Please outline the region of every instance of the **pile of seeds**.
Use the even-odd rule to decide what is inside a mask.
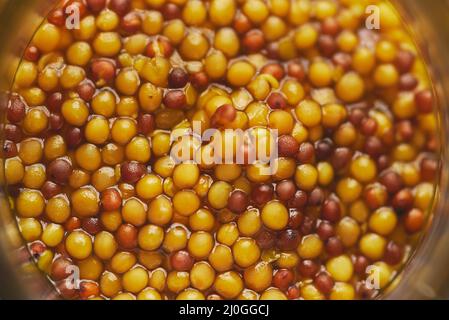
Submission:
[[[82,0],[64,2],[52,11],[37,31],[18,68],[7,114],[4,150],[6,179],[21,231],[38,265],[65,298],[146,299],[343,299],[371,298],[388,285],[408,258],[425,224],[438,171],[437,123],[431,89],[425,67],[413,43],[390,4],[384,1],[336,0]],[[173,140],[170,134],[176,130],[190,132],[194,122],[200,122],[202,130],[216,128],[233,151],[234,136],[223,133],[225,129],[253,129],[256,142],[269,141],[270,129],[277,129],[279,155],[273,175],[261,174],[267,165],[259,162],[240,164],[212,164],[201,161],[211,150],[210,143],[196,143],[194,139]],[[177,163],[170,150],[181,147],[200,152],[200,161]],[[366,6],[375,2],[381,11],[379,29],[366,29]],[[75,6],[81,17],[79,29],[66,28],[66,7]],[[70,275],[74,266],[79,267],[80,285],[73,288]],[[366,281],[372,274],[366,270],[375,270],[380,288],[372,288]]]

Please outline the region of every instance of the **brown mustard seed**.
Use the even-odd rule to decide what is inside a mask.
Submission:
[[[63,104],[63,94],[60,92],[55,92],[48,96],[46,103],[48,109],[52,112],[60,112],[62,104]]]
[[[267,100],[267,104],[269,105],[271,109],[286,109],[287,107],[287,101],[283,94],[276,92],[272,92],[274,93],[271,93]]]
[[[417,209],[411,209],[405,216],[404,221],[404,225],[407,232],[411,234],[421,231],[424,225],[425,220],[425,216],[423,212],[421,210]]]
[[[169,75],[169,84],[171,88],[184,88],[187,83],[189,79],[188,74],[181,68],[177,67],[172,70]]]
[[[64,228],[69,232],[73,231],[77,229],[81,228],[81,220],[77,217],[70,217],[64,224]]]
[[[49,180],[50,179],[55,182],[59,184],[65,184],[68,180],[72,172],[72,166],[67,160],[61,159],[56,159],[49,164],[47,170]]]
[[[310,164],[314,162],[315,160],[315,151],[314,146],[310,143],[309,142],[305,142],[300,145],[297,153],[296,158],[301,164]]]
[[[162,6],[161,11],[163,15],[165,20],[170,20],[179,19],[181,15],[181,10],[176,4],[172,3],[167,3]]]
[[[396,127],[396,136],[402,141],[410,141],[413,137],[414,133],[414,129],[412,124],[411,121],[405,120],[403,120],[396,124],[395,129]]]
[[[294,277],[293,272],[287,269],[280,269],[274,274],[273,279],[273,285],[282,290],[282,291],[286,291],[291,284],[294,280]]]
[[[395,194],[392,200],[392,205],[397,211],[402,212],[409,210],[413,206],[413,202],[414,200],[413,195],[410,189],[403,189],[401,190]]]
[[[209,83],[209,79],[206,73],[204,72],[197,72],[190,75],[190,81],[194,87],[198,89],[199,90],[203,90],[208,87]]]
[[[382,142],[379,138],[374,136],[369,136],[365,141],[364,148],[364,152],[373,158],[377,158],[382,155],[383,151],[384,153],[385,148]]]
[[[400,73],[405,73],[410,71],[415,61],[415,55],[409,51],[404,50],[400,50],[397,54],[395,62],[395,65],[397,69]]]
[[[319,236],[321,240],[326,241],[330,238],[334,236],[335,234],[334,228],[330,222],[326,221],[321,221],[317,229],[317,233]]]
[[[288,76],[296,79],[299,81],[303,81],[306,75],[304,69],[302,65],[299,61],[292,61],[288,63],[287,68],[287,72]]]
[[[172,109],[182,109],[186,107],[187,100],[185,94],[183,90],[173,90],[168,92],[167,92],[163,99],[163,102],[166,107]]]
[[[64,26],[66,19],[65,14],[63,8],[58,8],[53,10],[49,13],[49,14],[47,18],[49,22],[55,25],[60,27]]]
[[[267,74],[271,75],[280,81],[284,78],[285,74],[284,67],[281,65],[277,63],[269,63],[262,68],[260,72],[263,74]]]
[[[192,268],[195,261],[193,257],[186,251],[180,251],[173,253],[170,257],[170,263],[174,270],[179,271],[190,271]]]
[[[401,177],[400,176],[400,175],[393,171],[389,171],[382,174],[379,179],[379,182],[385,186],[386,190],[389,194],[394,194],[401,190],[403,186],[403,182]]]
[[[41,189],[42,194],[44,197],[47,200],[61,193],[62,191],[62,187],[59,185],[51,181],[46,181],[43,185]]]
[[[226,104],[221,106],[216,110],[211,119],[211,125],[214,126],[224,126],[228,125],[234,121],[237,116],[237,112],[235,108],[230,104]]]
[[[92,217],[90,218],[88,218],[82,219],[81,224],[83,230],[92,235],[96,235],[98,233],[102,230],[102,226],[100,221],[98,218]]]
[[[322,189],[317,187],[310,192],[308,199],[308,205],[314,207],[321,206],[323,203],[325,199],[325,197],[324,193]]]
[[[24,53],[24,58],[29,61],[35,62],[39,60],[40,56],[40,52],[38,48],[35,46],[32,45],[28,47],[27,48]]]
[[[131,0],[110,0],[109,4],[109,8],[115,12],[120,16],[125,16],[131,9]]]
[[[315,154],[318,161],[323,161],[328,159],[332,154],[334,150],[334,146],[333,142],[329,139],[326,139],[318,141],[315,144]]]
[[[388,197],[388,195],[386,190],[382,185],[382,187],[378,185],[373,185],[371,186],[370,186],[365,190],[363,194],[363,198],[365,201],[369,209],[374,210],[379,208],[385,205],[387,201]]]
[[[365,257],[361,255],[357,256],[356,256],[354,260],[354,270],[356,274],[361,275],[365,275],[367,271],[367,269],[369,265],[370,264],[368,259]]]
[[[295,194],[289,203],[289,207],[299,209],[301,209],[307,204],[308,200],[308,196],[306,192],[302,190],[297,190],[295,193]]]
[[[387,245],[385,250],[385,254],[383,258],[385,262],[391,265],[395,265],[399,264],[402,260],[404,253],[404,248],[392,241],[390,241]]]
[[[14,97],[11,101],[8,107],[7,112],[7,119],[12,123],[17,123],[22,121],[25,116],[26,112],[26,108],[25,104],[20,98],[16,97]]]
[[[311,234],[315,231],[316,227],[317,219],[314,217],[309,215],[305,215],[303,219],[302,223],[299,229],[302,235],[307,235]]]
[[[138,233],[137,228],[129,224],[122,224],[118,229],[116,233],[116,238],[118,243],[122,248],[127,249],[133,249],[138,246],[137,245],[137,235]]]
[[[335,149],[333,154],[331,158],[331,163],[335,170],[339,171],[347,167],[353,155],[351,150],[347,148],[338,148],[336,149]]]
[[[15,125],[10,124],[6,124],[4,128],[5,139],[9,140],[15,143],[17,143],[21,141],[22,139],[22,133],[19,127]]]
[[[362,120],[360,126],[360,131],[363,135],[367,136],[371,136],[375,134],[377,130],[377,123],[374,119],[367,117],[363,119]]]
[[[300,296],[300,292],[299,288],[295,285],[293,285],[289,287],[287,291],[287,298],[290,300],[295,300],[299,298]]]
[[[146,55],[149,57],[153,58],[159,55],[161,55],[166,58],[168,58],[172,56],[174,52],[174,49],[171,43],[167,38],[163,37],[158,37],[157,39],[149,43],[146,49]]]
[[[75,148],[80,145],[83,140],[83,134],[80,128],[74,127],[70,128],[68,128],[65,135],[65,140],[69,148]]]
[[[123,31],[130,35],[133,34],[137,33],[141,28],[142,22],[141,17],[135,12],[131,12],[127,14],[122,18],[120,25]]]
[[[104,210],[109,211],[113,211],[118,210],[121,206],[122,202],[122,198],[119,191],[115,189],[108,189],[101,193],[101,203]]]
[[[247,208],[249,203],[249,199],[247,194],[245,192],[238,190],[234,190],[231,194],[228,200],[228,209],[236,213],[243,213]]]
[[[296,186],[294,182],[290,180],[286,180],[281,182],[276,185],[276,193],[279,199],[280,200],[285,202],[288,201],[294,197],[296,190]]]
[[[81,99],[82,99],[85,101],[91,101],[91,100],[94,95],[96,91],[96,90],[95,86],[91,83],[90,82],[86,82],[81,84],[77,87],[77,92]]]
[[[427,158],[423,158],[425,159],[422,159],[420,164],[421,174],[421,178],[426,181],[432,181],[436,178],[438,170],[438,161],[434,159]]]
[[[422,90],[424,91],[420,91],[415,94],[415,100],[416,106],[419,112],[422,113],[429,113],[433,111],[433,95],[431,91],[429,90]]]
[[[340,31],[340,27],[339,23],[337,19],[333,17],[327,17],[321,24],[321,31],[322,33],[327,35],[336,36],[339,32]]]
[[[262,230],[257,234],[256,239],[257,245],[262,249],[268,249],[273,247],[276,241],[275,234],[267,230]]]
[[[239,34],[243,34],[247,32],[251,29],[252,25],[249,19],[243,13],[239,12],[236,16],[233,23],[233,27]]]
[[[72,273],[72,269],[73,265],[71,261],[65,258],[57,258],[53,263],[51,267],[50,276],[54,281],[59,281],[64,279],[68,277]]]
[[[295,208],[289,210],[289,218],[288,227],[292,229],[298,229],[301,225],[303,221],[303,218],[304,216],[302,212]]]
[[[92,282],[82,281],[79,285],[79,297],[84,300],[98,296],[100,292],[99,285],[96,283]]]
[[[272,186],[267,184],[263,184],[255,186],[251,194],[251,199],[256,205],[260,206],[268,202],[273,199],[274,191]]]
[[[61,129],[64,125],[64,119],[62,115],[60,114],[56,114],[52,113],[50,116],[49,120],[50,124],[50,129],[56,131]]]
[[[326,241],[325,248],[326,251],[329,256],[334,257],[341,255],[344,251],[344,247],[342,242],[339,238],[334,236],[330,238]]]
[[[330,199],[325,201],[322,207],[321,211],[321,215],[322,219],[326,220],[332,223],[334,223],[340,220],[341,216],[341,209],[339,203],[334,200]]]
[[[252,30],[247,33],[243,36],[242,44],[245,49],[248,53],[255,53],[260,51],[265,45],[265,39],[263,33],[259,30]]]
[[[124,162],[121,166],[121,177],[123,181],[127,183],[134,184],[145,174],[146,170],[146,168],[141,164],[135,161],[131,161],[127,162]]]
[[[317,289],[321,292],[325,294],[329,294],[331,291],[334,285],[334,281],[332,279],[327,273],[321,273],[314,279],[314,283]]]
[[[280,156],[285,157],[294,157],[295,155],[300,153],[301,151],[300,147],[297,141],[292,136],[288,135],[284,135],[278,138],[278,151]]]
[[[410,91],[415,89],[419,83],[415,76],[413,74],[409,73],[404,73],[406,74],[401,75],[399,82],[399,89],[403,91]]]
[[[356,127],[358,127],[361,123],[362,121],[365,117],[366,116],[364,111],[359,108],[356,108],[352,109],[349,115],[349,121]]]
[[[327,35],[320,35],[318,39],[318,47],[323,55],[327,57],[332,57],[333,54],[335,54],[338,48],[335,40],[333,36]]]
[[[106,7],[106,0],[86,0],[86,3],[88,8],[92,13],[97,14]]]
[[[300,242],[300,235],[298,231],[292,229],[288,229],[283,231],[278,235],[276,242],[277,247],[281,250],[285,251],[289,251],[294,250],[297,248]]]
[[[106,83],[110,83],[115,79],[116,73],[116,68],[114,64],[110,61],[105,59],[97,59],[99,60],[94,60],[91,65],[91,67],[92,77],[95,82],[99,81],[103,81]]]
[[[3,154],[5,158],[10,158],[14,157],[18,155],[18,150],[16,144],[10,141],[5,141],[3,148]]]
[[[316,275],[320,268],[320,265],[316,262],[312,260],[302,260],[298,265],[298,271],[302,277],[307,278],[312,278]]]

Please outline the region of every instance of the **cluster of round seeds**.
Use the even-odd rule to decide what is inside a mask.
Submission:
[[[64,2],[51,12],[35,34],[18,68],[5,123],[5,174],[20,229],[41,270],[48,275],[64,298],[151,299],[348,299],[371,298],[379,292],[366,285],[367,271],[376,266],[380,289],[386,286],[405,262],[424,227],[438,169],[437,122],[425,66],[391,5],[385,1],[339,0],[80,0]],[[223,129],[252,129],[257,142],[269,141],[270,129],[278,130],[276,169],[271,175],[262,174],[265,164],[258,162],[242,164],[212,164],[201,161],[211,150],[210,143],[198,143],[193,139],[172,140],[171,133],[177,130],[189,132],[194,122],[201,122],[201,130],[216,128],[232,152],[235,137]],[[380,30],[365,28],[365,7],[375,2],[380,8]],[[200,152],[200,161],[177,163],[170,150],[182,147]],[[69,29],[65,26],[68,5],[76,6],[81,18],[79,28]],[[79,288],[69,286],[68,277],[75,266],[79,268],[81,280]]]

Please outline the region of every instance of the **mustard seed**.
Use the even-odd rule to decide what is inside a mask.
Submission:
[[[298,230],[288,229],[283,231],[278,235],[276,242],[277,247],[281,250],[285,251],[289,251],[294,250],[298,247],[300,240],[300,236]]]
[[[41,191],[45,199],[50,199],[54,197],[62,192],[62,187],[57,184],[51,181],[46,181],[43,185],[41,189]]]
[[[245,192],[238,190],[234,190],[231,194],[228,201],[228,209],[236,213],[241,213],[245,211],[247,209],[249,201],[247,194]]]
[[[106,7],[106,0],[86,0],[86,3],[88,8],[92,13],[97,14]]]
[[[328,274],[324,273],[321,273],[314,279],[314,283],[318,290],[325,294],[329,294],[331,291],[334,285],[334,281],[332,279]]]
[[[64,184],[68,181],[69,177],[72,172],[72,165],[66,160],[60,159],[56,159],[50,163],[47,170],[48,170],[48,175],[50,179],[59,184]]]
[[[273,109],[283,109],[287,108],[287,101],[285,97],[280,93],[275,92],[271,93],[267,100],[268,105]]]
[[[281,81],[284,77],[285,76],[285,72],[283,66],[277,63],[269,63],[262,68],[260,72],[263,74],[267,74],[271,75],[279,81]]]
[[[301,155],[306,151],[300,152],[302,151],[300,146],[298,143],[292,136],[288,135],[284,135],[278,138],[278,147],[279,155],[285,157],[293,157],[297,154],[301,154]],[[313,150],[313,145],[312,148]]]
[[[131,0],[111,0],[109,4],[110,9],[117,13],[120,16],[125,16],[131,9]]]
[[[253,189],[253,190],[251,194],[251,198],[254,203],[259,206],[261,206],[266,203],[273,199],[273,193],[274,195],[273,187],[270,185],[266,184],[262,184],[257,186]]]
[[[296,191],[296,186],[294,182],[290,180],[286,180],[281,182],[276,185],[276,193],[279,199],[283,201],[287,201],[291,200],[294,196]]]
[[[167,92],[163,99],[163,102],[166,107],[172,109],[182,109],[186,106],[187,100],[186,102],[186,97],[184,91],[180,90],[173,90],[168,92]]]

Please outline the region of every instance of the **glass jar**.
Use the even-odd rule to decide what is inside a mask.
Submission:
[[[439,184],[433,204],[433,214],[412,257],[394,282],[380,297],[388,299],[443,299],[449,297],[449,249],[449,195],[449,111],[446,107],[449,103],[449,58],[446,54],[449,50],[449,0],[393,0],[417,42],[428,65],[439,107],[438,111],[440,126],[442,151]],[[2,281],[0,298],[45,299],[58,298],[58,295],[50,283],[37,269],[24,246],[7,198],[0,186],[0,273]],[[0,0],[0,85],[0,103],[1,119],[3,123],[7,97],[6,93],[11,84],[20,56],[43,18],[59,0]],[[0,183],[4,184],[2,159]]]
[[[29,252],[25,247],[17,226],[9,201],[4,192],[4,162],[1,158],[1,176],[0,181],[1,185],[0,198],[0,273],[2,277],[2,285],[0,289],[0,296],[4,299],[51,299],[58,298],[58,294],[50,283],[33,263]],[[46,15],[57,2],[56,0],[43,0],[39,1],[29,0],[0,0],[0,15],[1,19],[0,34],[1,47],[0,52],[0,122],[4,123],[7,104],[7,93],[12,83],[15,71],[24,50],[31,39],[33,34]],[[3,145],[3,128],[0,135]]]

